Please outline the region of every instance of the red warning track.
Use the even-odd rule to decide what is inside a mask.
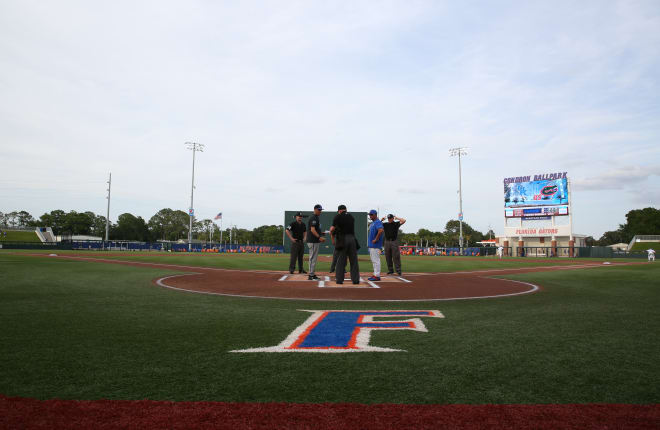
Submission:
[[[424,429],[488,429],[495,428],[518,429],[657,429],[660,424],[660,405],[590,404],[536,405],[467,405],[339,404],[251,403],[139,401],[109,400],[88,401],[11,398],[0,395],[0,428],[15,429],[165,429],[270,429],[275,428],[298,429],[375,429],[382,430],[407,428]]]
[[[538,286],[523,282],[496,278],[492,276],[544,271],[569,270],[602,267],[609,267],[595,262],[584,263],[568,262],[564,265],[511,269],[499,269],[449,273],[414,273],[406,274],[402,277],[382,276],[382,282],[367,282],[368,273],[362,273],[362,282],[358,285],[352,285],[349,278],[341,285],[334,284],[334,274],[318,273],[322,281],[309,281],[298,275],[290,276],[287,272],[236,270],[154,263],[148,263],[92,257],[62,255],[53,258],[60,258],[184,271],[186,274],[167,276],[155,279],[154,283],[162,287],[188,292],[244,297],[307,300],[346,301],[436,301],[504,297],[532,293],[540,290]],[[615,263],[619,265],[636,263]]]

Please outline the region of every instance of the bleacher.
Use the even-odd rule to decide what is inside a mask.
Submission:
[[[36,227],[35,231],[40,240],[45,243],[50,242],[50,243],[54,242],[58,242],[55,236],[51,227]]]

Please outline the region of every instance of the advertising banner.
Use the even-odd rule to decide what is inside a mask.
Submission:
[[[568,204],[568,190],[566,177],[556,179],[521,182],[504,182],[504,192],[505,208],[523,207],[532,206],[555,206]],[[554,214],[546,213],[538,215],[565,215],[561,213]],[[530,214],[522,214],[510,216],[530,216]],[[566,208],[566,214],[568,213]]]
[[[567,236],[571,235],[571,230],[569,226],[550,226],[546,227],[505,227],[505,235],[508,237],[536,237],[559,236]]]
[[[552,216],[556,216],[569,215],[568,206],[550,206],[546,207],[528,207],[516,209],[505,209],[505,218],[546,218]]]

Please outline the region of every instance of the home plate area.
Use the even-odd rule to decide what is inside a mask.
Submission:
[[[379,288],[378,283],[390,283],[407,284],[413,282],[402,277],[396,276],[381,275],[381,280],[376,282],[370,281],[366,278],[370,275],[361,275],[359,284],[353,284],[350,278],[350,274],[346,272],[346,276],[343,284],[337,284],[334,276],[326,275],[316,275],[320,278],[317,280],[309,280],[307,274],[291,274],[282,276],[278,281],[285,282],[313,282],[317,283],[318,288],[357,288],[361,289],[370,288]]]

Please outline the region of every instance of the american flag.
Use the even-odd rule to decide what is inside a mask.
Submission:
[[[222,219],[222,212],[218,213],[215,217],[214,220]]]

